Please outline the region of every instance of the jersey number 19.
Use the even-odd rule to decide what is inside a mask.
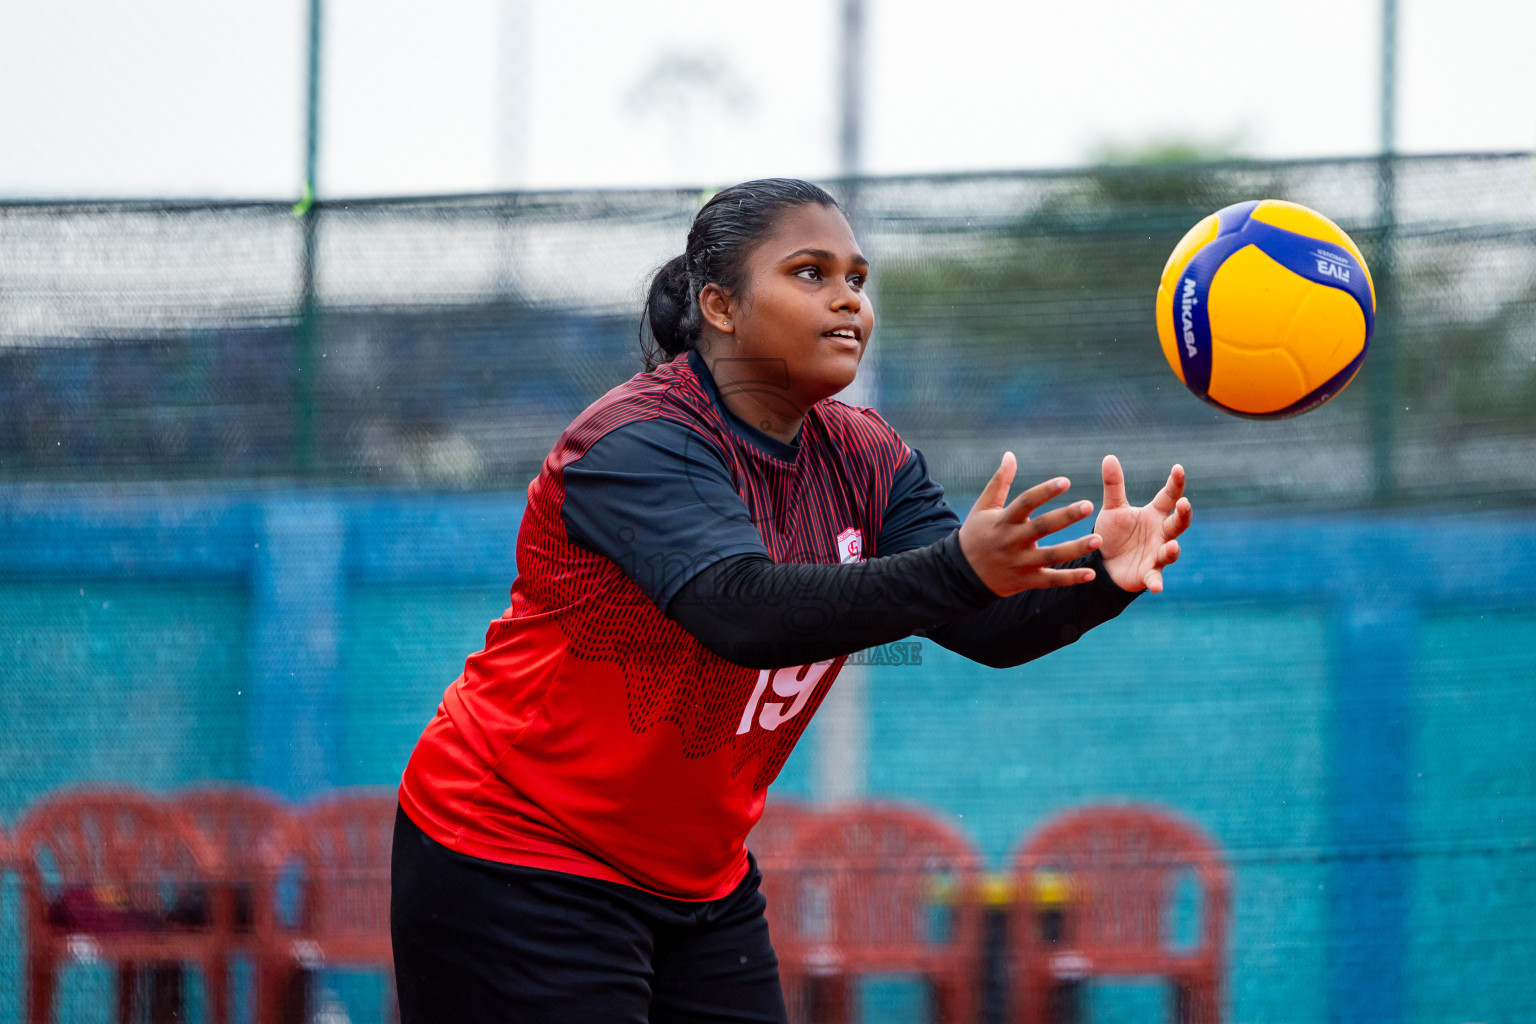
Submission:
[[[833,659],[800,666],[761,671],[750,699],[742,714],[736,735],[746,734],[751,729],[754,715],[761,703],[761,710],[757,717],[758,722],[765,730],[772,731],[802,711],[818,683],[832,665]],[[771,683],[774,696],[785,699],[785,703],[764,700],[765,693]]]

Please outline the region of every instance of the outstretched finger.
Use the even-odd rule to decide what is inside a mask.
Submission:
[[[1092,514],[1094,505],[1089,501],[1083,500],[1047,512],[1028,520],[1024,534],[1032,541],[1049,535],[1081,521]]]
[[[1177,561],[1181,554],[1181,548],[1176,540],[1171,540],[1162,546],[1154,567],[1161,569]]]
[[[1043,569],[1037,573],[1043,587],[1057,587],[1077,585],[1090,582],[1095,578],[1096,574],[1095,570],[1086,568],[1074,568],[1072,569]]]
[[[1102,508],[1108,510],[1126,506],[1128,502],[1125,487],[1125,476],[1119,460],[1112,453],[1104,457],[1101,465],[1104,493]]]
[[[1173,511],[1163,520],[1162,529],[1165,537],[1173,538],[1179,536],[1188,529],[1192,519],[1192,506],[1187,498],[1180,498]]]
[[[1003,508],[1007,501],[1008,492],[1016,471],[1016,461],[1014,455],[1010,450],[1003,454],[999,467],[982,490],[973,506],[972,511]]]
[[[1037,484],[1020,493],[1009,505],[1006,513],[1008,518],[1016,522],[1023,522],[1029,519],[1030,515],[1044,504],[1070,488],[1070,481],[1064,477],[1058,477]]]
[[[1098,534],[1091,534],[1083,538],[1054,545],[1036,548],[1033,561],[1042,566],[1055,566],[1085,556],[1100,546],[1102,541]]]
[[[1186,482],[1186,475],[1182,465],[1176,464],[1172,468],[1167,481],[1154,498],[1152,502],[1153,507],[1165,514],[1172,513],[1183,495]]]
[[[1151,569],[1145,575],[1143,579],[1144,584],[1147,590],[1152,593],[1160,593],[1163,588],[1163,577],[1161,571],[1157,569]]]

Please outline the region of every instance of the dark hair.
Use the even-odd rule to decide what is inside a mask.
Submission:
[[[656,272],[649,286],[641,323],[641,345],[647,371],[696,345],[703,325],[697,298],[705,286],[712,283],[734,293],[742,286],[747,254],[771,232],[780,212],[804,205],[838,206],[836,200],[822,188],[799,179],[757,179],[735,185],[716,193],[697,213],[689,232],[684,253],[671,259]]]

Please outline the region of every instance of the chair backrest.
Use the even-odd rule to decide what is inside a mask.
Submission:
[[[890,803],[857,804],[815,815],[800,828],[776,878],[784,889],[775,941],[810,966],[843,971],[937,970],[945,963],[970,963],[979,948],[979,912],[974,899],[978,877],[977,857],[967,840],[946,822],[925,811]]]
[[[219,853],[223,870],[231,879],[244,880],[280,865],[287,850],[298,838],[297,826],[283,805],[273,796],[257,789],[207,787],[183,791],[175,799],[176,806],[186,813],[204,839]]]
[[[398,798],[394,793],[370,792],[334,796],[302,809],[295,817],[305,836],[305,872],[308,892],[305,911],[305,930],[321,942],[345,939],[388,942],[389,924],[391,848]]]
[[[1123,964],[1143,964],[1150,972],[1169,959],[1214,956],[1224,949],[1230,898],[1230,875],[1214,843],[1197,828],[1159,807],[1119,805],[1078,808],[1050,822],[1021,847],[1013,863],[1021,924],[1015,932],[1024,947],[1042,943],[1038,927],[1027,919],[1038,910],[1032,897],[1042,878],[1053,879],[1061,915],[1061,933],[1054,943],[1081,951],[1089,957],[1118,956]],[[1191,948],[1178,948],[1171,933],[1178,887],[1183,879],[1192,879],[1198,889],[1200,918],[1198,944]]]
[[[794,800],[770,797],[762,815],[748,836],[747,844],[761,869],[767,874],[786,862],[792,854],[797,836],[817,815],[811,807]]]
[[[285,868],[296,868],[303,855],[304,835],[284,806],[274,796],[253,788],[204,787],[183,791],[174,801],[220,858],[220,880],[229,891],[225,895],[232,897],[231,918],[237,928],[265,930],[277,925],[281,916],[275,887]]]
[[[15,859],[19,862],[28,898],[46,918],[50,906],[56,918],[62,903],[72,903],[70,912],[82,917],[103,916],[126,922],[143,917],[145,921],[158,920],[181,909],[175,904],[219,872],[218,853],[200,837],[188,818],[177,809],[146,794],[126,789],[96,789],[56,794],[31,807],[20,824],[15,840]]]
[[[19,855],[14,845],[14,840],[4,826],[0,824],[0,903],[3,903],[3,896],[5,889],[4,879],[6,875],[14,869],[19,869]]]
[[[788,874],[793,865],[794,844],[801,831],[813,819],[815,812],[807,805],[791,799],[770,798],[762,815],[747,837],[747,845],[762,873],[762,890],[767,902],[766,915],[776,941],[794,919],[792,908],[796,890],[796,879]]]

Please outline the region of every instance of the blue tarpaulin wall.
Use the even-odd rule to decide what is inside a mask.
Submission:
[[[1523,978],[1536,950],[1536,521],[1527,516],[1284,516],[1249,513],[1202,516],[1163,595],[1146,597],[1074,646],[1015,670],[991,671],[924,643],[921,664],[868,666],[866,782],[871,794],[917,802],[950,816],[997,869],[1028,834],[1054,813],[1087,803],[1130,799],[1160,803],[1203,825],[1233,862],[1235,879],[1230,996],[1235,1021],[1515,1019],[1536,1018],[1536,996]],[[298,801],[336,786],[393,785],[441,693],[507,602],[522,496],[392,494],[358,490],[12,486],[0,498],[0,824],[13,827],[30,803],[57,787],[110,781],[161,790],[212,779],[253,783]],[[815,726],[776,786],[783,793],[813,798]],[[15,1019],[20,962],[0,954],[0,1020]],[[16,950],[14,883],[1,915],[4,948]],[[1134,992],[1099,1017],[1135,1016]]]

